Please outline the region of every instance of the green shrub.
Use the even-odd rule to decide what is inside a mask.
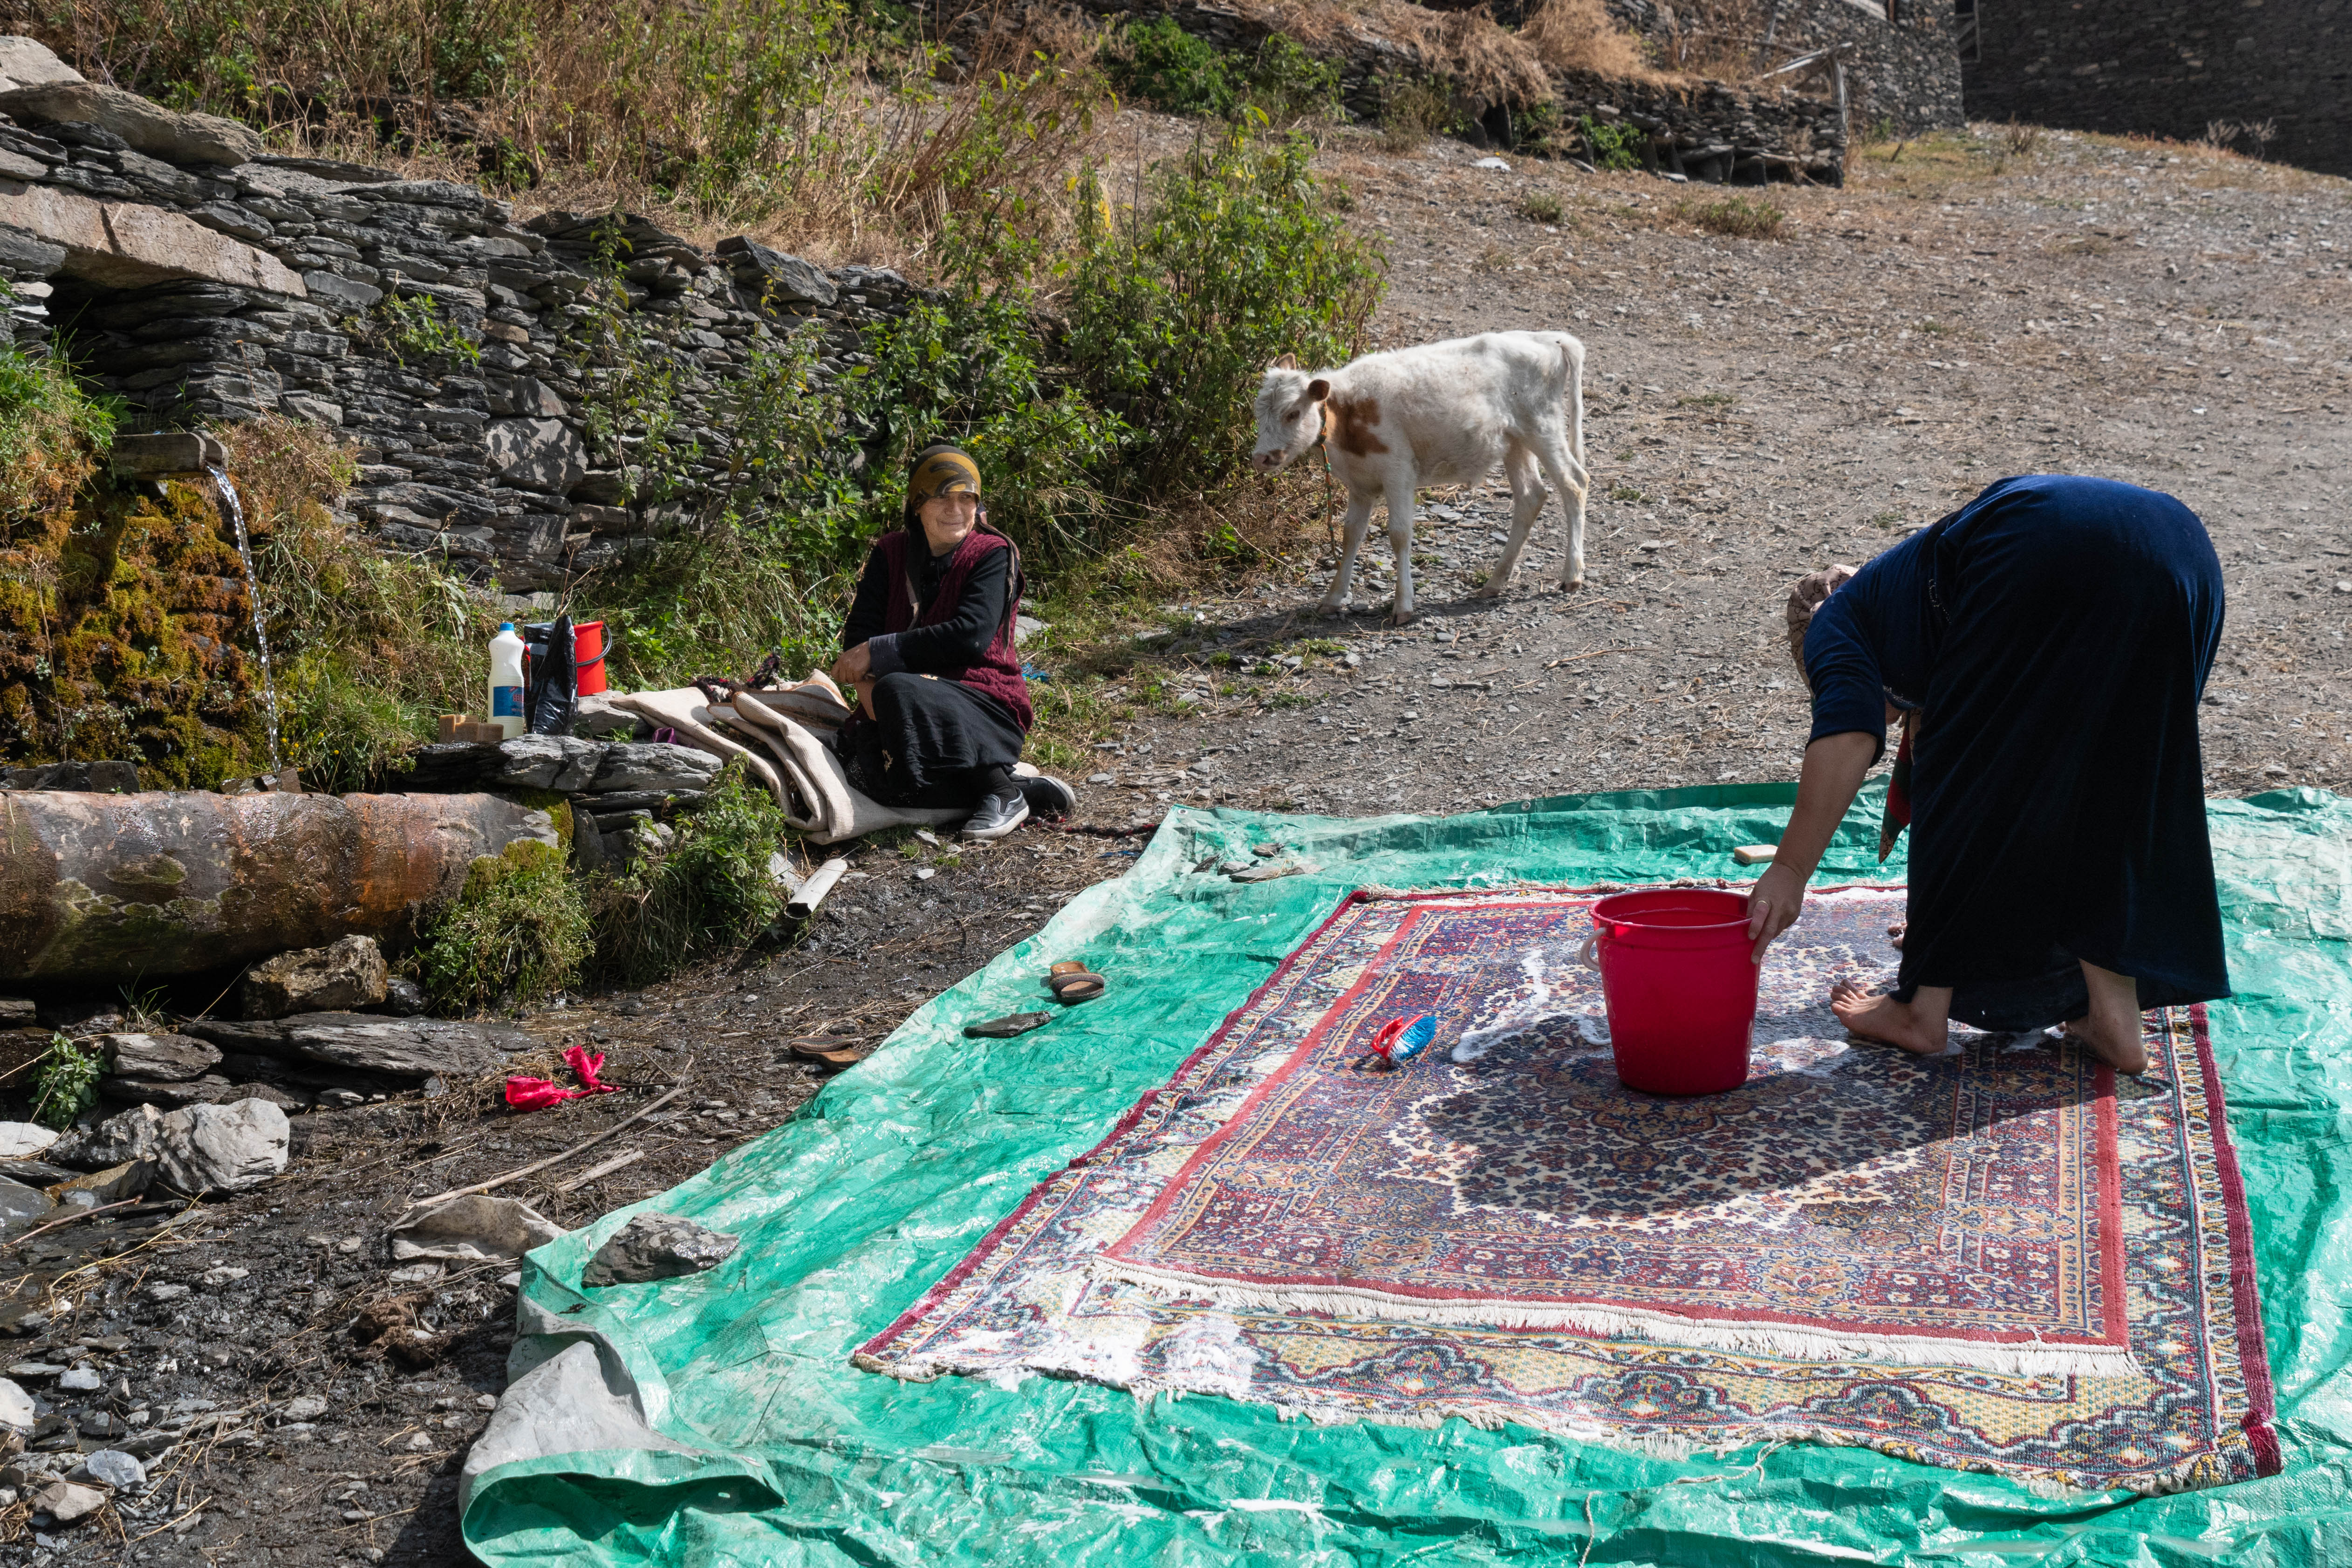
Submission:
[[[1339,100],[1340,76],[1338,64],[1317,59],[1294,39],[1279,32],[1269,35],[1246,64],[1217,51],[1210,42],[1186,31],[1171,17],[1163,14],[1148,23],[1130,23],[1120,38],[1125,58],[1113,58],[1110,72],[1113,81],[1129,96],[1145,100],[1165,111],[1231,118],[1252,107],[1276,124],[1331,116]]]
[[[58,1130],[68,1128],[79,1115],[98,1102],[97,1086],[103,1070],[102,1058],[97,1047],[81,1046],[63,1033],[54,1034],[34,1079],[33,1119],[43,1125]]]
[[[610,984],[636,984],[660,978],[696,960],[739,949],[758,935],[782,911],[783,899],[768,872],[769,858],[782,844],[789,827],[771,794],[737,762],[722,772],[697,812],[676,822],[667,848],[643,851],[619,877],[606,880],[599,890],[596,926],[597,973]]]
[[[594,946],[584,886],[568,872],[562,849],[532,841],[509,845],[500,857],[477,859],[460,896],[433,921],[412,960],[417,977],[436,1006],[459,1012],[507,1002],[528,1002],[573,985]]]
[[[1303,136],[1270,142],[1246,124],[1203,142],[1157,172],[1155,205],[1143,222],[1122,228],[1083,222],[1099,204],[1082,200],[1081,253],[1069,280],[1068,354],[1099,403],[1118,414],[1129,427],[1116,488],[1129,497],[1155,501],[1213,489],[1236,470],[1243,454],[1237,439],[1265,363],[1286,351],[1314,363],[1337,363],[1357,350],[1381,291],[1384,261],[1321,200]]]
[[[1129,96],[1144,99],[1166,112],[1225,115],[1235,106],[1236,88],[1224,58],[1207,40],[1186,31],[1171,16],[1163,15],[1148,23],[1129,24],[1122,37],[1129,58],[1114,68],[1112,79]]]
[[[62,506],[94,471],[110,444],[121,405],[115,398],[92,398],[65,369],[46,356],[29,354],[13,340],[0,335],[0,524]],[[0,303],[12,297],[0,285]]]
[[[1644,133],[1632,124],[1620,121],[1601,121],[1587,114],[1577,121],[1579,137],[1587,154],[1597,168],[1604,170],[1632,170],[1643,165],[1641,148],[1645,140]]]
[[[1553,192],[1538,190],[1528,193],[1518,203],[1518,212],[1532,222],[1555,226],[1562,220],[1565,209],[1560,198]]]

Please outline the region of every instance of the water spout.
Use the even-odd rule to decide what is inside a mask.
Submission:
[[[273,776],[282,772],[279,741],[279,717],[269,654],[262,598],[239,498],[226,473],[217,466],[207,468],[217,489],[221,509],[232,524],[247,583],[252,618],[261,668],[266,709],[268,753]]]

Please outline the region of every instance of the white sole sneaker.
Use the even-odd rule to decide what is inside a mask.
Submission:
[[[992,841],[1011,834],[1025,822],[1031,814],[1025,795],[1018,798],[1014,810],[1001,817],[993,817],[984,821],[979,815],[968,820],[961,833],[961,837],[968,841],[982,842]]]

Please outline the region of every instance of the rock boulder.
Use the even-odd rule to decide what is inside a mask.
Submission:
[[[585,790],[603,766],[607,747],[595,742],[569,736],[528,735],[503,742],[499,749],[499,763],[488,778],[497,785],[513,788],[537,788],[570,793]]]
[[[164,1114],[143,1103],[105,1120],[88,1131],[71,1133],[59,1139],[46,1151],[50,1163],[79,1170],[97,1171],[125,1163],[152,1159]]]
[[[380,948],[372,937],[350,934],[326,946],[281,953],[250,968],[242,984],[243,1013],[247,1019],[274,1019],[295,1014],[337,1012],[379,1005],[386,999],[389,972]],[[132,1076],[163,1077],[171,1075],[142,1072]]]
[[[221,1061],[221,1053],[208,1043],[182,1034],[117,1033],[103,1035],[100,1040],[109,1071],[119,1077],[163,1081],[176,1081],[197,1079]]]
[[[599,1288],[681,1277],[709,1269],[730,1256],[740,1247],[740,1238],[674,1215],[641,1214],[630,1219],[593,1254],[582,1275],[583,1286]]]
[[[172,1112],[162,1120],[157,1152],[158,1177],[176,1190],[191,1195],[239,1191],[263,1184],[285,1170],[290,1131],[284,1110],[264,1100],[250,1099],[225,1105],[197,1105]]]
[[[608,746],[604,763],[591,787],[597,794],[646,791],[672,792],[706,789],[724,765],[719,758],[688,746],[645,743],[618,743]]]
[[[0,1122],[0,1159],[30,1159],[41,1155],[58,1141],[60,1135],[55,1131],[34,1123],[17,1122]]]
[[[28,124],[79,123],[96,125],[121,137],[135,151],[171,163],[242,164],[266,151],[261,136],[240,122],[208,114],[174,112],[134,92],[91,83],[77,77],[70,80],[54,79],[0,92],[0,112]]]
[[[536,1048],[538,1042],[521,1031],[504,1026],[427,1018],[320,1012],[275,1020],[237,1023],[210,1020],[194,1021],[186,1027],[227,1050],[335,1071],[292,1073],[297,1081],[335,1082],[354,1075],[414,1084],[430,1077],[467,1078],[499,1070],[511,1052]]]

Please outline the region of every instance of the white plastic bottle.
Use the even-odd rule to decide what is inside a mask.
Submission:
[[[512,623],[503,623],[489,646],[490,657],[488,718],[500,725],[506,737],[511,739],[523,733],[525,727],[524,702],[524,642],[516,633]]]

